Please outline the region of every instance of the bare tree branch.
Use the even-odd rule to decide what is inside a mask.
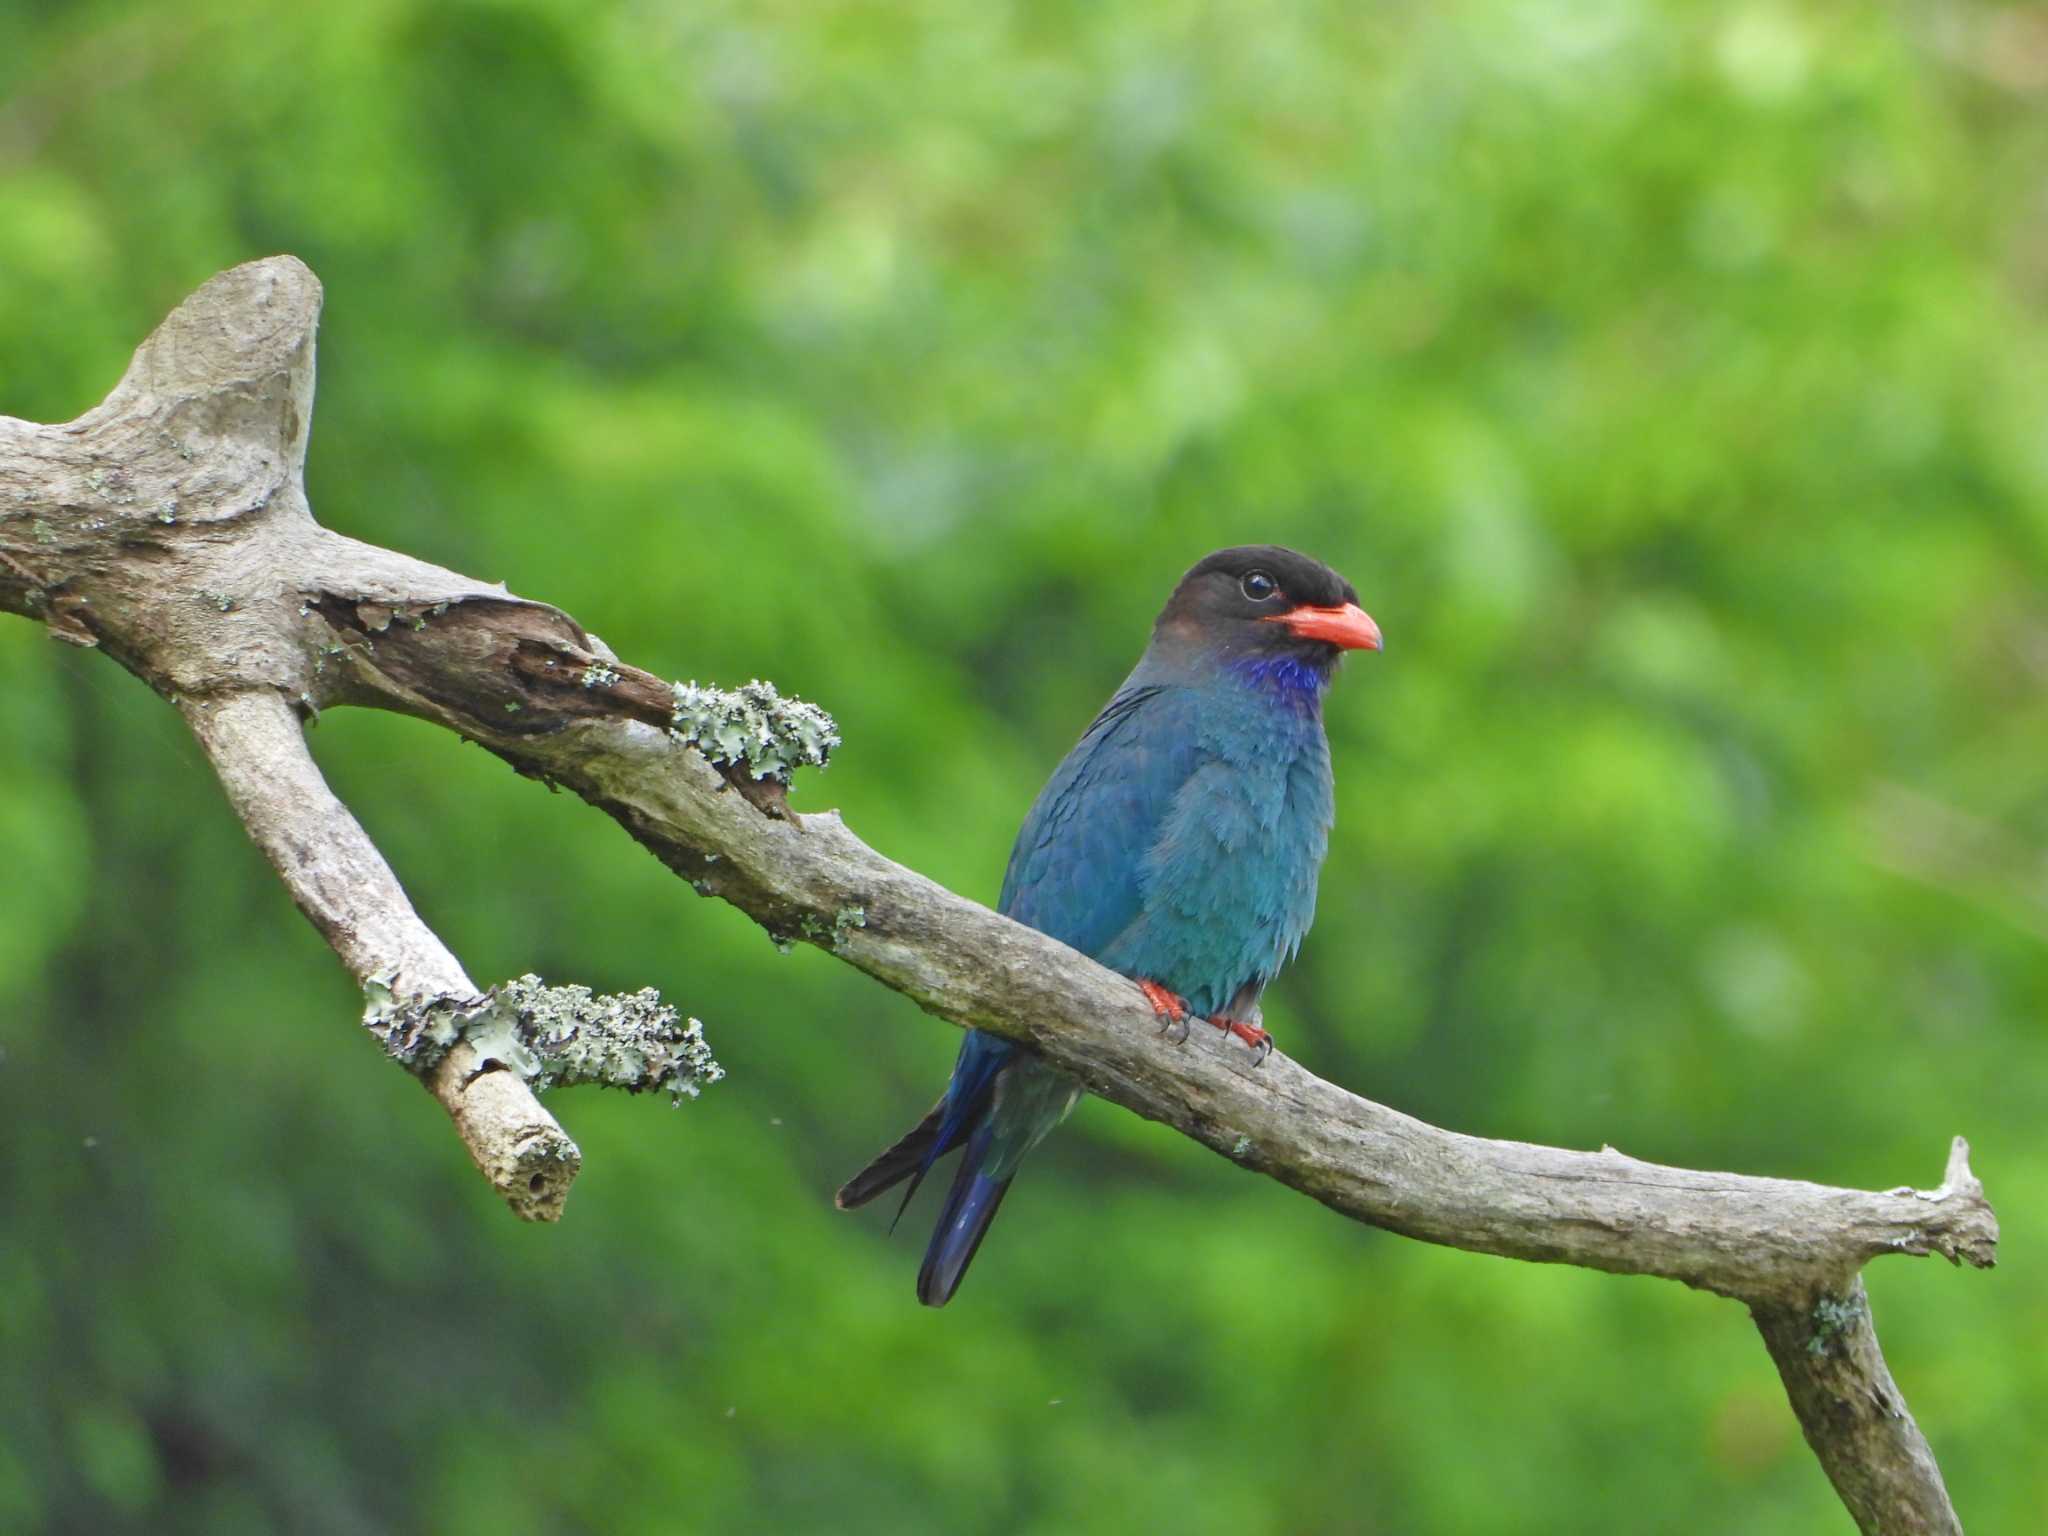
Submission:
[[[1809,1443],[1844,1502],[1864,1530],[1894,1536],[1944,1536],[1961,1530],[1933,1453],[1895,1385],[1878,1343],[1860,1276],[1838,1296],[1825,1297],[1807,1308],[1759,1304],[1751,1309]]]
[[[1132,984],[1050,939],[951,893],[867,848],[832,811],[795,818],[779,793],[789,763],[817,760],[828,726],[758,714],[739,748],[702,724],[703,697],[618,660],[560,611],[317,527],[298,483],[311,393],[318,283],[295,259],[274,257],[216,277],[159,327],[106,404],[65,427],[0,420],[0,607],[41,618],[59,639],[98,645],[180,704],[252,834],[358,981],[383,978],[417,998],[476,996],[459,966],[412,912],[389,869],[306,756],[294,714],[350,702],[428,718],[603,809],[700,892],[731,901],[779,938],[821,946],[947,1019],[1029,1044],[1098,1093],[1364,1223],[1471,1251],[1675,1279],[1750,1307],[1811,1443],[1863,1531],[1958,1531],[1936,1466],[1879,1354],[1859,1271],[1881,1253],[1935,1254],[1980,1267],[1993,1263],[1998,1225],[1958,1138],[1939,1188],[1875,1192],[1657,1166],[1605,1149],[1590,1153],[1460,1136],[1359,1098],[1275,1054],[1264,1066],[1222,1034],[1170,1045]],[[574,1149],[517,1078],[453,1051],[428,1079],[488,1175],[525,1215],[552,1215],[574,1170]],[[538,1179],[521,1207],[519,1178]]]
[[[386,861],[348,809],[329,789],[307,749],[301,726],[290,705],[273,690],[181,698],[178,705],[215,769],[234,809],[283,880],[300,909],[327,940],[359,986],[381,985],[402,1001],[474,998],[479,993],[454,956],[418,916]],[[580,1151],[516,1073],[489,1069],[471,1042],[460,1039],[423,1077],[429,1089],[450,1115],[480,1171],[524,1219],[554,1219],[580,1166]]]

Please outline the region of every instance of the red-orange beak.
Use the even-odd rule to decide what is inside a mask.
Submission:
[[[1354,603],[1339,606],[1325,607],[1300,606],[1265,621],[1284,623],[1295,636],[1321,641],[1345,649],[1381,650],[1382,646],[1381,632],[1373,619]]]

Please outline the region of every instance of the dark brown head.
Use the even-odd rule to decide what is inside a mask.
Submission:
[[[1354,588],[1328,566],[1298,552],[1271,544],[1223,549],[1204,558],[1186,574],[1164,608],[1155,627],[1155,644],[1186,651],[1204,651],[1224,659],[1295,659],[1327,672],[1345,649],[1381,649],[1380,629],[1358,605]]]

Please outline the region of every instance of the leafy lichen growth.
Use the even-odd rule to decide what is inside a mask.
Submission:
[[[772,684],[757,679],[736,690],[721,690],[688,682],[673,685],[672,731],[715,764],[744,768],[755,779],[788,784],[797,768],[808,765],[823,768],[840,739],[833,717],[817,706],[794,698],[784,699]]]
[[[651,988],[631,994],[598,995],[579,985],[549,987],[531,973],[470,999],[437,998],[398,1004],[385,983],[373,978],[365,990],[369,1000],[364,1023],[382,1040],[388,1053],[418,1074],[428,1071],[459,1041],[467,1041],[480,1057],[515,1072],[539,1093],[555,1087],[593,1084],[640,1092],[666,1087],[677,1104],[724,1076],[695,1017],[685,1020]]]
[[[1810,1313],[1813,1329],[1807,1343],[1807,1352],[1818,1357],[1827,1354],[1836,1348],[1843,1337],[1861,1321],[1864,1309],[1857,1299],[1823,1295],[1814,1305]]]
[[[603,662],[597,662],[585,668],[582,680],[582,686],[587,689],[609,688],[619,681],[621,674],[614,668]]]
[[[820,917],[805,913],[798,918],[796,934],[771,934],[782,953],[789,953],[796,936],[836,952],[851,929],[866,928],[867,918],[865,907],[858,904],[851,904],[838,909],[829,923]]]

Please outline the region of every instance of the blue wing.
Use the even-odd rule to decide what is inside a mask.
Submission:
[[[1182,687],[1127,686],[1111,700],[1052,776],[1027,815],[1012,852],[997,909],[1091,956],[1098,956],[1142,911],[1144,866],[1179,790],[1193,774],[1200,759],[1200,733],[1193,718],[1193,694]]]
[[[1143,903],[1140,883],[1147,857],[1181,786],[1191,777],[1199,760],[1199,735],[1191,718],[1192,698],[1183,688],[1128,684],[1114,696],[1052,775],[1025,818],[1010,859],[997,910],[1085,953],[1098,954],[1138,917]],[[946,1095],[945,1111],[925,1166],[956,1144],[988,1100],[997,1073],[1018,1049],[1000,1037],[970,1029],[962,1045]]]

